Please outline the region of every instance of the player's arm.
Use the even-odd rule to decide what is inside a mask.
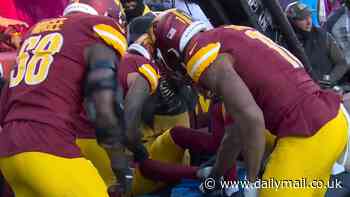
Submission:
[[[123,122],[123,117],[116,112],[121,111],[120,106],[122,105],[121,101],[117,101],[116,96],[121,91],[117,84],[116,75],[117,70],[116,66],[119,60],[114,51],[108,47],[102,44],[95,44],[85,49],[85,60],[89,68],[86,79],[86,92],[88,107],[88,111],[89,115],[95,124],[96,130],[96,136],[100,145],[106,149],[111,161],[112,168],[121,184],[124,189],[129,190],[132,174],[129,168],[127,156],[125,154],[123,143],[124,138],[122,126]]]
[[[229,169],[235,161],[240,151],[242,151],[248,170],[248,176],[249,180],[254,181],[259,172],[260,166],[264,151],[265,144],[264,129],[265,128],[263,115],[261,110],[256,103],[248,88],[233,68],[235,59],[229,54],[222,53],[218,55],[215,61],[207,69],[201,77],[199,83],[203,85],[222,97],[226,110],[235,120],[236,124],[226,131],[220,147],[218,153],[217,159],[212,172],[213,176],[218,177],[223,176]]]
[[[88,98],[88,100],[93,102],[95,112],[94,113],[94,120],[96,128],[116,128],[118,124],[118,119],[115,113],[115,101],[116,81],[115,77],[116,73],[116,67],[115,65],[118,60],[113,50],[102,44],[94,44],[85,50],[86,61],[88,66],[89,66],[87,75],[86,86],[86,95]],[[106,141],[105,139],[99,138],[100,142]]]
[[[151,89],[148,83],[145,78],[141,76],[141,74],[135,72],[129,74],[127,78],[128,84],[128,91],[125,98],[125,117],[127,117],[125,120],[127,130],[126,134],[128,141],[128,148],[133,152],[135,161],[140,162],[148,158],[147,152],[142,143],[142,133],[139,128],[140,128],[142,111],[144,105],[146,100],[151,94]]]

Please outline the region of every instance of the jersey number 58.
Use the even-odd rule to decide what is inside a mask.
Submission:
[[[36,85],[42,82],[46,79],[48,75],[49,69],[53,61],[53,56],[61,50],[63,43],[63,36],[59,33],[51,33],[44,36],[40,35],[30,37],[24,41],[17,58],[17,66],[11,71],[10,80],[10,88],[19,85],[23,81],[28,85]]]

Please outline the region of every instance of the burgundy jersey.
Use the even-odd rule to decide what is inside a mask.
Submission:
[[[134,73],[139,73],[148,83],[152,94],[155,92],[158,86],[159,80],[159,72],[158,67],[149,60],[146,58],[140,55],[134,54],[129,52],[125,54],[120,63],[118,69],[118,79],[122,86],[124,91],[124,97],[127,94],[129,87],[127,79],[129,74]]]
[[[232,25],[216,28],[209,31],[197,34],[192,40],[188,47],[185,55],[187,72],[194,82],[198,82],[201,76],[212,62],[215,60],[219,53],[228,53],[232,55],[235,60],[234,68],[250,90],[255,100],[263,112],[267,129],[279,137],[288,136],[311,136],[316,132],[326,123],[336,116],[338,112],[340,104],[340,97],[330,91],[321,90],[319,86],[309,77],[300,61],[288,51],[275,43],[271,40],[252,28]]]
[[[79,117],[75,120],[75,125],[76,137],[81,139],[87,139],[96,138],[95,129],[94,125],[92,123],[88,117],[87,113],[84,107],[82,107],[82,110]]]
[[[3,101],[1,119],[3,130],[0,134],[0,156],[33,150],[46,152],[69,157],[79,155],[79,150],[72,141],[80,134],[78,130],[90,127],[83,124],[85,118],[82,114],[84,83],[85,77],[88,67],[84,59],[84,49],[98,43],[105,44],[115,51],[120,58],[126,50],[127,44],[123,29],[110,18],[82,13],[76,13],[61,18],[47,19],[36,24],[25,38],[17,57],[17,64],[11,72],[9,87],[5,88],[7,100]],[[10,122],[23,120],[40,123],[40,132],[46,131],[48,138],[42,138],[43,133],[37,133],[36,129],[31,122],[32,130],[20,131]],[[48,144],[63,144],[63,140],[67,141],[67,146],[54,149],[47,147]],[[31,138],[32,143],[21,143],[21,139]],[[47,129],[42,129],[42,125],[46,125]],[[62,136],[52,138],[48,136]],[[11,125],[7,128],[6,124]]]

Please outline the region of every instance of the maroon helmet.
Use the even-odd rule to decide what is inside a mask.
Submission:
[[[172,51],[179,54],[180,57],[186,46],[192,37],[196,35],[199,32],[207,30],[208,26],[204,22],[200,21],[195,21],[189,16],[184,12],[178,9],[172,9],[167,11],[166,11],[158,16],[156,18],[153,25],[153,31],[155,39],[155,42],[158,48],[163,52]]]
[[[177,9],[171,9],[160,14],[155,18],[152,26],[149,32],[153,41],[155,44],[155,46],[159,49],[158,58],[164,59],[163,60],[165,68],[175,73],[175,72],[179,73],[183,76],[185,76],[186,71],[183,65],[183,54],[186,46],[195,35],[200,32],[210,28],[203,22],[199,21],[194,21],[192,18],[182,11]]]
[[[118,0],[70,0],[70,2],[66,7],[64,11],[63,15],[66,15],[73,12],[82,12],[87,13],[93,15],[108,16],[112,18],[119,24],[124,28],[125,28],[125,15],[122,7]]]

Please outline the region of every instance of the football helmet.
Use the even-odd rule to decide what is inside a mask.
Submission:
[[[184,12],[178,9],[171,9],[160,14],[155,18],[151,27],[149,33],[152,39],[156,46],[160,51],[162,58],[166,64],[168,69],[175,71],[184,70],[182,62],[183,62],[183,54],[186,46],[193,37],[198,33],[202,31],[208,30],[210,28],[203,22],[199,21],[195,21],[189,16]]]
[[[184,12],[178,9],[172,9],[158,15],[155,19],[151,28],[151,36],[153,33],[153,37],[157,46],[162,52],[167,51],[173,51],[179,54],[179,56],[182,54],[186,46],[193,36],[202,31],[208,30],[209,28],[204,22],[200,21],[195,21],[189,16]]]
[[[73,12],[83,12],[88,14],[95,15],[108,16],[112,18],[117,22],[124,27],[126,22],[125,18],[125,14],[121,4],[118,0],[70,0],[70,2],[65,9],[63,15],[66,15]]]
[[[63,13],[64,16],[73,12],[82,12],[93,15],[107,16],[110,17],[121,26],[121,27],[126,28],[126,23],[125,14],[122,5],[119,1],[120,0],[70,0],[70,2],[64,10]]]

